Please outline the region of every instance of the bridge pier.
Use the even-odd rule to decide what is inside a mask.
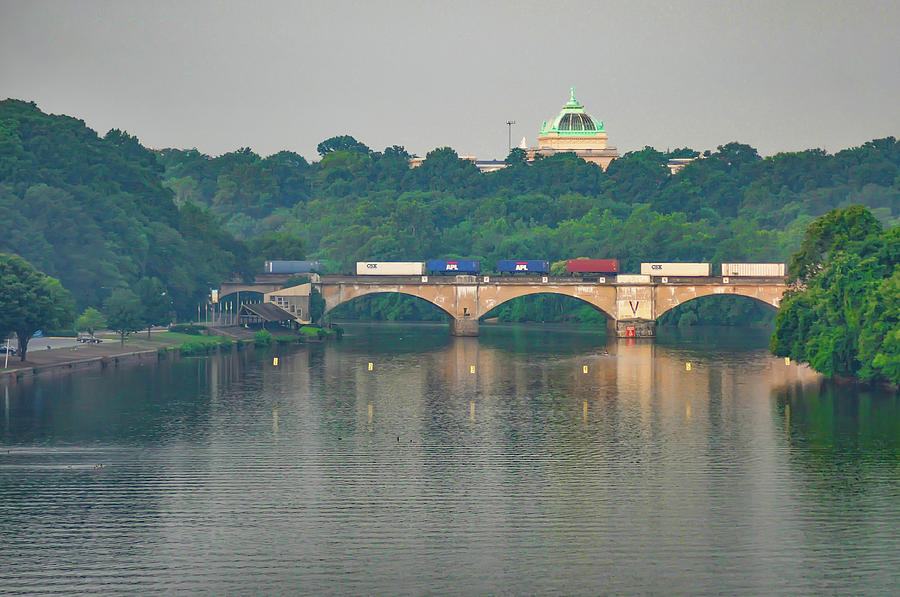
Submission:
[[[616,332],[616,336],[622,338],[632,337],[641,338],[650,338],[655,336],[656,321],[647,319],[620,319],[615,322]]]
[[[461,318],[452,318],[450,321],[450,336],[464,336],[473,337],[479,335],[479,323],[477,318],[467,317]]]

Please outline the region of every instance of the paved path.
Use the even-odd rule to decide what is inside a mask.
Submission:
[[[181,340],[174,341],[165,339],[162,335],[152,335],[148,341],[146,333],[134,335],[127,339],[123,346],[118,338],[103,338],[102,344],[85,344],[76,342],[74,338],[35,338],[30,341],[26,361],[22,362],[18,354],[9,356],[8,370],[27,369],[77,362],[100,357],[113,357],[145,351],[155,350],[161,347],[181,344]],[[3,369],[5,355],[0,355],[0,370]],[[54,348],[47,349],[48,345]]]

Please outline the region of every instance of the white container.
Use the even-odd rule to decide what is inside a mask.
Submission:
[[[662,276],[701,276],[706,277],[710,275],[710,263],[641,263],[641,275]]]
[[[357,262],[356,267],[356,272],[358,276],[369,275],[396,276],[422,276],[425,272],[425,266],[424,262]]]
[[[649,275],[631,274],[618,274],[615,278],[616,283],[623,284],[635,284],[650,283],[651,279]]]
[[[721,266],[721,272],[723,277],[785,277],[785,264],[781,263],[723,263]]]

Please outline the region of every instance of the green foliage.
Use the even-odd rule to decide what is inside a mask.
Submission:
[[[698,300],[688,301],[665,313],[657,321],[658,325],[664,326],[668,325],[683,327],[702,325],[715,325],[740,326],[753,325],[759,327],[770,327],[774,324],[775,316],[775,310],[763,303],[746,297],[734,295],[714,295]]]
[[[326,304],[324,299],[321,294],[316,288],[312,288],[310,294],[309,302],[310,316],[310,321],[315,322],[321,322],[324,314]]]
[[[775,354],[803,362],[828,376],[853,376],[869,381],[887,381],[900,386],[900,250],[900,228],[885,231],[867,210],[857,205],[825,214],[809,226],[800,251],[796,254],[790,268],[798,283],[797,289],[785,298],[778,313],[771,348]]]
[[[147,334],[149,339],[152,326],[158,326],[167,324],[171,321],[172,311],[171,299],[161,281],[154,277],[152,278],[141,278],[135,286],[135,291],[141,303],[141,317],[143,324],[147,329]]]
[[[267,346],[271,345],[274,341],[274,337],[271,333],[266,330],[260,330],[254,333],[253,340],[255,345],[260,347]]]
[[[248,242],[248,247],[253,264],[253,271],[262,271],[265,260],[302,260],[306,254],[303,242],[300,238],[286,233],[278,233],[270,232]]]
[[[105,317],[97,310],[92,307],[87,307],[75,321],[75,327],[76,331],[87,331],[92,337],[96,330],[102,328],[107,325]]]
[[[59,281],[44,274],[24,259],[16,255],[8,255],[0,254],[0,338],[5,339],[14,331],[18,339],[20,359],[25,362],[29,340],[40,328],[59,328],[71,325],[74,311],[74,304],[68,291],[63,288]]]
[[[4,222],[4,233],[0,238],[0,251],[17,252],[69,288],[80,308],[101,304],[111,288],[134,284],[142,278],[157,278],[165,285],[176,309],[187,315],[207,289],[206,284],[230,276],[246,260],[246,248],[222,230],[218,220],[187,201],[179,208],[173,200],[173,192],[163,186],[164,168],[154,152],[141,146],[136,138],[114,128],[101,139],[81,121],[69,117],[44,114],[34,104],[9,99],[0,102],[0,221]],[[183,180],[182,192],[200,194]]]
[[[327,332],[323,329],[316,326],[302,326],[299,331],[302,336],[309,337],[314,337],[319,340],[326,338]]]
[[[318,144],[317,151],[322,157],[334,152],[352,152],[366,154],[371,153],[371,149],[351,136],[347,135],[343,135],[330,138]]]
[[[234,345],[234,341],[227,338],[216,336],[211,337],[206,337],[188,340],[180,344],[176,348],[182,356],[193,356],[207,354],[219,350],[230,351]]]
[[[165,151],[166,179],[178,181],[183,193],[195,196],[242,235],[283,234],[302,240],[305,257],[326,262],[330,273],[349,272],[358,260],[422,260],[456,254],[478,255],[488,270],[500,259],[543,258],[558,264],[573,257],[619,258],[625,272],[636,272],[640,262],[652,260],[680,261],[786,261],[800,247],[807,224],[828,211],[855,202],[875,209],[883,222],[900,219],[900,146],[891,136],[831,155],[818,149],[763,158],[750,146],[729,142],[688,165],[679,175],[670,175],[666,162],[673,157],[696,157],[698,152],[685,148],[666,153],[648,147],[616,159],[606,172],[567,153],[526,163],[515,149],[508,155],[509,168],[482,175],[470,160],[460,158],[451,147],[431,150],[419,168],[409,169],[405,149],[394,147],[377,153],[348,137],[335,137],[323,143],[323,158],[318,164],[287,160],[283,174],[267,171],[267,159],[248,152],[213,159],[194,152]],[[344,307],[334,317],[439,319],[443,316],[403,296],[376,296],[366,302]],[[281,198],[263,215],[237,204],[215,204],[215,194],[227,192],[222,183],[252,169],[242,188],[254,197],[247,205],[266,205],[274,192]],[[683,322],[729,321],[730,305],[712,309],[695,307]],[[755,307],[745,314],[761,324],[770,316]],[[284,191],[285,177],[308,182]],[[554,274],[564,273],[564,265],[554,265]],[[532,308],[519,307],[522,318]],[[181,181],[189,174],[195,184]]]
[[[119,334],[123,345],[126,336],[141,329],[144,325],[144,321],[140,299],[131,289],[121,288],[115,290],[104,303],[103,312],[109,328]]]
[[[535,294],[506,302],[494,308],[484,316],[486,319],[495,318],[502,322],[563,322],[578,323],[603,328],[606,324],[606,315],[584,302],[574,298],[566,296],[549,294]]]

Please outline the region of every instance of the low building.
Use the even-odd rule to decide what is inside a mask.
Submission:
[[[272,304],[282,309],[290,314],[297,323],[306,324],[311,322],[309,305],[310,305],[311,284],[307,283],[270,292],[264,294],[264,303],[268,304]]]
[[[695,157],[690,158],[673,158],[668,160],[667,165],[671,175],[677,174],[682,170],[690,163],[699,158]]]
[[[238,313],[238,321],[240,325],[254,328],[258,327],[264,329],[275,327],[288,327],[295,321],[295,317],[290,313],[281,308],[269,303],[246,303],[241,306]]]

